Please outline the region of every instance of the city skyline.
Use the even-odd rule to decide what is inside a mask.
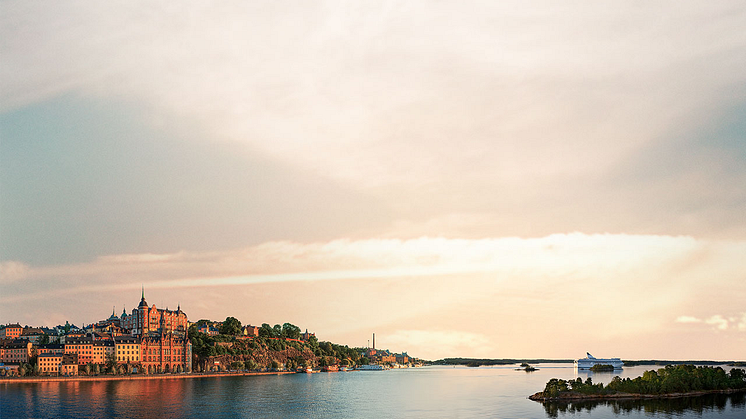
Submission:
[[[135,309],[143,285],[148,302],[161,308],[181,306],[192,320],[234,317],[251,324],[290,322],[334,343],[363,347],[373,331],[381,347],[431,360],[446,357],[513,358],[579,358],[585,353],[627,359],[742,359],[746,333],[746,187],[746,31],[746,8],[736,2],[636,4],[568,2],[473,3],[267,4],[232,2],[183,11],[171,5],[124,2],[101,5],[78,2],[50,5],[7,0],[0,9],[0,322],[42,326],[99,321],[115,305]]]

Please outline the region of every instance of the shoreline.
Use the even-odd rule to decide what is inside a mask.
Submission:
[[[684,398],[689,397],[696,397],[711,394],[727,394],[746,393],[746,389],[728,389],[724,390],[716,390],[696,391],[679,393],[651,394],[620,393],[601,395],[588,395],[577,393],[572,393],[564,396],[556,397],[544,397],[541,392],[532,395],[527,398],[530,400],[540,402],[562,402],[566,403],[577,402],[597,401],[618,400],[636,400],[659,399]]]
[[[174,379],[207,378],[246,376],[281,375],[290,374],[295,374],[295,372],[289,371],[280,371],[276,372],[238,372],[234,373],[230,372],[220,373],[194,373],[172,374],[155,374],[147,375],[143,374],[125,375],[72,376],[70,377],[34,377],[0,378],[0,384],[29,383],[64,382],[97,381],[141,380]]]

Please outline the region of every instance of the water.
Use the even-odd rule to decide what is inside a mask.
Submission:
[[[516,366],[468,368],[464,367],[431,367],[385,371],[324,373],[272,376],[130,381],[0,384],[0,418],[35,417],[113,417],[144,418],[148,417],[175,418],[294,417],[305,416],[330,418],[363,417],[367,418],[436,417],[557,418],[648,418],[652,417],[679,418],[746,418],[746,402],[743,395],[657,401],[568,405],[546,405],[528,400],[527,396],[543,389],[545,383],[552,377],[568,379],[578,376],[570,364],[538,364],[540,370],[530,373],[515,370]],[[608,382],[615,373],[579,373],[583,379],[590,375],[595,382]],[[627,368],[619,375],[636,377],[651,366]]]

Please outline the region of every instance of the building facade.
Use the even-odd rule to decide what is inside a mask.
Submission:
[[[192,372],[192,357],[191,344],[187,338],[170,333],[168,334],[144,336],[141,341],[142,365],[145,371],[149,373],[174,372]]]
[[[4,338],[13,339],[20,337],[23,329],[19,324],[8,324],[0,329],[0,338]]]
[[[115,357],[118,364],[140,363],[141,359],[141,344],[139,338],[132,336],[118,336],[114,337]]]
[[[132,314],[123,313],[120,319],[121,327],[133,335],[137,335],[144,336],[152,333],[159,334],[162,332],[186,336],[188,325],[187,315],[178,307],[176,311],[165,309],[159,309],[154,305],[148,306],[143,294],[141,300],[137,308],[132,310]]]
[[[0,362],[17,364],[18,363],[27,363],[32,354],[32,343],[25,340],[13,340],[5,339],[0,341]]]

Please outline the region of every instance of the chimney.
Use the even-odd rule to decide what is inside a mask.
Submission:
[[[375,349],[375,333],[373,333],[373,349]]]

